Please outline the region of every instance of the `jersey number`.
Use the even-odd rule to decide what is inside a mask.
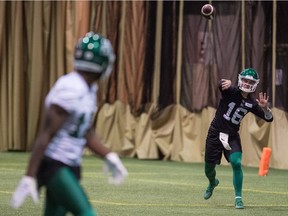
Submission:
[[[235,112],[232,113],[232,112],[235,107],[236,103],[232,102],[228,104],[228,109],[226,113],[226,114],[223,115],[224,118],[229,121],[231,120],[232,123],[236,125],[239,125],[244,116],[246,115],[247,111],[247,110],[242,107],[238,107],[235,111]]]
[[[78,119],[78,123],[74,129],[74,130],[69,133],[72,136],[77,138],[82,137],[84,136],[91,123],[91,121],[93,114],[87,115],[89,114],[82,114]]]

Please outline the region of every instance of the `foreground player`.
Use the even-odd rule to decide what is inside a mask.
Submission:
[[[37,137],[34,144],[34,148],[31,156],[26,174],[21,180],[16,190],[13,195],[11,202],[12,207],[17,208],[21,206],[27,196],[31,196],[35,202],[38,202],[38,193],[36,187],[37,182],[39,189],[42,185],[46,187],[46,198],[44,215],[55,216],[65,215],[68,211],[74,215],[93,216],[96,214],[79,182],[81,169],[82,152],[85,145],[96,154],[104,158],[108,167],[112,173],[110,181],[115,184],[119,184],[123,182],[128,173],[116,153],[111,152],[104,146],[95,134],[95,130],[92,126],[93,118],[97,108],[97,100],[96,96],[97,88],[97,81],[109,77],[115,58],[111,44],[109,40],[92,32],[88,32],[85,37],[80,39],[75,49],[74,58],[74,71],[67,74],[59,78],[48,94],[45,101],[45,111],[44,124]]]
[[[259,77],[257,72],[251,68],[247,68],[240,73],[238,79],[238,87],[231,86],[231,80],[222,79],[219,86],[222,96],[214,118],[210,126],[206,140],[205,159],[205,174],[209,181],[209,184],[204,194],[204,199],[209,199],[212,195],[214,188],[219,184],[219,180],[216,177],[216,171],[215,169],[217,164],[219,165],[221,161],[222,151],[227,161],[230,162],[233,170],[233,182],[235,194],[235,208],[239,209],[243,209],[242,194],[242,188],[243,176],[241,164],[242,156],[242,150],[240,138],[238,131],[239,131],[240,123],[243,118],[248,112],[252,113],[268,122],[273,122],[273,117],[271,112],[267,105],[269,97],[264,93],[259,93],[259,99],[253,99],[250,93],[254,92],[259,82]]]

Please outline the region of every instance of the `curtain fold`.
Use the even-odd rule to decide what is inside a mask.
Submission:
[[[163,12],[162,27],[161,50],[160,74],[159,87],[159,95],[157,103],[158,105],[158,109],[161,110],[170,105],[176,103],[176,75],[177,53],[177,43],[178,39],[177,37],[178,23],[178,19],[177,15],[179,14],[179,2],[171,1],[163,1]]]
[[[5,102],[4,95],[6,94],[5,87],[4,85],[0,85],[0,100],[1,106],[0,113],[0,151],[8,150],[7,149],[7,145],[4,145],[4,143],[7,143],[6,139],[7,137],[5,132],[6,132],[4,124],[6,124],[6,118],[4,118],[4,114],[6,110],[5,108],[6,107],[1,104],[4,104]],[[3,54],[2,56],[3,50],[3,45],[4,47],[3,41],[5,40],[4,35],[4,29],[3,31],[5,24],[4,22],[5,18],[5,6],[4,2],[0,2],[0,59],[3,59]],[[3,70],[5,69],[4,66],[4,61],[0,61],[0,71],[1,69],[0,78],[0,82],[1,84],[5,81],[2,80],[5,80]]]

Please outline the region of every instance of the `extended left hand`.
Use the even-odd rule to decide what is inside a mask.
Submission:
[[[259,94],[259,99],[256,99],[256,100],[258,103],[260,107],[265,108],[269,105],[268,104],[269,96],[266,95],[268,94],[261,92]]]
[[[107,173],[111,172],[111,175],[108,180],[110,184],[118,185],[123,183],[125,179],[128,175],[128,171],[127,170],[124,166],[117,154],[113,152],[111,152],[106,155],[106,160],[104,166],[104,172]]]
[[[36,185],[36,181],[33,177],[29,176],[23,176],[14,193],[13,194],[11,201],[11,206],[14,208],[19,208],[23,203],[25,199],[29,196],[31,196],[34,202],[35,203],[39,203],[39,197]]]

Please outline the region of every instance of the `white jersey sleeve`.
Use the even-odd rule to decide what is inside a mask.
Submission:
[[[46,106],[50,106],[51,104],[55,104],[61,107],[70,113],[74,111],[79,105],[79,100],[82,96],[83,92],[83,87],[76,82],[76,80],[66,79],[69,77],[65,77],[69,75],[67,75],[62,77],[56,82],[54,86],[50,91],[46,99]]]

